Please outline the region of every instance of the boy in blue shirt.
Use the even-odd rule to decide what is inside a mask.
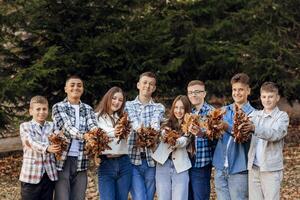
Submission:
[[[233,76],[231,80],[232,90],[232,97],[235,103],[225,106],[226,113],[223,119],[228,125],[224,134],[219,140],[214,153],[213,160],[213,165],[215,168],[215,186],[218,200],[226,200],[230,199],[237,200],[241,200],[248,199],[248,182],[247,159],[247,155],[249,148],[250,140],[244,143],[236,143],[232,135],[232,130],[234,123],[235,106],[236,104],[240,110],[241,108],[246,115],[249,115],[254,109],[250,104],[247,99],[250,94],[249,79],[248,75],[244,73],[240,73]],[[243,124],[240,130],[246,133],[250,132],[252,127],[252,123],[250,121],[244,124]]]

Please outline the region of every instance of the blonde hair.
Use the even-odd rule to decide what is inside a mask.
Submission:
[[[30,101],[30,108],[32,108],[33,104],[37,103],[44,104],[48,105],[48,100],[43,96],[38,95],[33,97],[32,97]]]
[[[263,91],[268,92],[273,92],[278,94],[279,92],[278,86],[273,82],[264,82],[261,87],[260,90],[261,93]]]

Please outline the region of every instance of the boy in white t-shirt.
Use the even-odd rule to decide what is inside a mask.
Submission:
[[[67,147],[67,151],[63,152],[61,160],[57,161],[58,179],[55,188],[55,199],[60,200],[71,200],[75,199],[84,200],[87,184],[87,175],[88,159],[86,155],[84,155],[84,142],[83,138],[84,134],[92,129],[97,128],[96,118],[93,110],[89,105],[82,103],[80,99],[83,93],[84,89],[83,81],[77,76],[71,76],[66,80],[65,87],[65,92],[67,95],[66,99],[54,105],[52,109],[52,115],[53,121],[58,129],[63,131],[67,138],[70,139],[70,146]]]

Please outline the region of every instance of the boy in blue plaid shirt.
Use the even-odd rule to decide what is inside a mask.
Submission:
[[[54,132],[53,123],[46,121],[48,114],[48,102],[46,98],[42,96],[36,96],[31,99],[29,112],[32,117],[31,121],[22,123],[20,126],[20,132],[23,148],[23,162],[19,180],[21,181],[21,196],[22,200],[52,200],[55,182],[57,179],[57,173],[55,165],[55,158],[52,153],[60,152],[60,147],[56,145],[50,145],[49,143],[48,136]]]
[[[55,104],[52,109],[52,117],[56,127],[60,130],[62,130],[66,136],[71,141],[66,151],[63,152],[61,160],[57,161],[58,179],[55,188],[55,200],[84,200],[87,184],[87,175],[88,159],[86,155],[84,155],[84,142],[83,138],[84,134],[92,129],[97,128],[96,118],[93,110],[89,105],[82,103],[80,99],[83,93],[84,89],[83,81],[77,76],[71,76],[66,81],[64,89],[67,95],[67,98],[60,102]]]
[[[212,165],[212,161],[214,149],[216,142],[211,141],[201,135],[201,131],[200,127],[190,127],[190,131],[195,137],[195,142],[194,144],[195,152],[192,151],[191,154],[192,167],[189,171],[190,177],[190,184],[189,199],[200,200],[208,200],[210,197],[210,182]],[[192,113],[200,115],[202,117],[206,117],[210,111],[214,109],[212,106],[205,102],[206,91],[204,82],[198,80],[194,80],[188,83],[187,90],[187,94],[190,101],[193,106]]]
[[[156,88],[156,79],[155,75],[151,72],[146,72],[141,74],[138,81],[137,86],[139,93],[135,100],[126,102],[125,110],[128,114],[129,118],[132,123],[133,132],[130,134],[128,143],[129,147],[129,156],[133,165],[133,173],[131,191],[130,190],[133,200],[151,200],[154,198],[155,188],[155,163],[151,156],[153,152],[151,149],[145,148],[137,148],[136,143],[136,132],[139,131],[142,126],[147,127],[151,127],[158,131],[160,129],[160,125],[165,109],[163,105],[158,103],[155,103],[152,98],[152,94]]]

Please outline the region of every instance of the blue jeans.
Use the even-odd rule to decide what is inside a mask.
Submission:
[[[132,173],[132,166],[128,155],[124,155],[117,158],[109,158],[103,159],[98,169],[98,187],[100,195],[100,200],[127,200],[129,191],[131,185]]]
[[[155,188],[155,167],[148,167],[148,165],[146,159],[142,159],[142,165],[131,165],[133,166],[132,185],[130,191],[133,200],[151,200],[154,198]]]
[[[220,200],[247,200],[248,198],[248,175],[247,171],[241,173],[235,174],[228,174],[228,168],[223,168],[225,169],[221,170],[216,169],[215,174],[215,187],[217,195],[217,199]]]
[[[192,167],[189,171],[191,187],[192,191],[192,199],[197,200],[209,200],[210,196],[210,185],[211,171],[212,167],[211,164],[210,164],[203,167],[199,168]]]
[[[159,200],[188,200],[188,191],[189,177],[188,170],[184,171],[180,173],[177,173],[172,160],[168,159],[167,160],[163,165],[159,164],[157,164],[156,169],[156,185],[157,195]]]

